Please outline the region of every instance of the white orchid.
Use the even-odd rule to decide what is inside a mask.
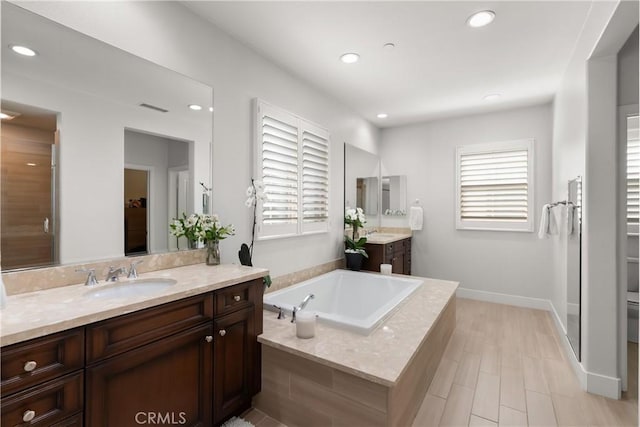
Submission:
[[[245,201],[245,205],[248,209],[256,205],[257,205],[258,201],[263,202],[267,199],[264,193],[264,185],[262,181],[256,180],[252,180],[252,185],[249,186],[246,191],[247,198]]]

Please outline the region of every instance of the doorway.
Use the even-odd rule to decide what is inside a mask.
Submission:
[[[148,215],[149,192],[150,178],[149,180],[150,171],[146,169],[128,168],[124,168],[124,183],[125,205],[124,211],[125,247],[124,249],[125,255],[135,255],[148,254],[148,226],[149,222]]]

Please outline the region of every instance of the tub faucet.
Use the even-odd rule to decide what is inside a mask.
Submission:
[[[308,294],[303,300],[301,304],[298,306],[294,306],[292,312],[292,316],[291,323],[295,323],[296,317],[296,312],[300,311],[300,310],[304,309],[309,302],[310,300],[315,298],[315,294]]]

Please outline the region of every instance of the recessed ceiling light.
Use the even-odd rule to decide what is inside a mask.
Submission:
[[[0,119],[3,120],[10,120],[14,118],[14,116],[7,114],[3,112],[0,112]]]
[[[475,13],[467,19],[467,23],[470,27],[477,28],[485,26],[489,24],[493,21],[495,17],[495,13],[490,10],[486,10]]]
[[[395,48],[395,44],[393,43],[385,43],[383,46],[384,48],[388,50],[393,50],[391,49]]]
[[[37,165],[36,163],[32,163],[30,162],[25,164],[28,166],[29,166],[33,167]]]
[[[195,104],[191,104],[188,106],[191,110],[198,111],[202,110],[202,106]]]
[[[214,111],[214,108],[213,107],[209,107],[209,111],[212,112]]]
[[[381,113],[377,114],[377,117],[381,119],[384,119],[388,117],[388,114],[386,113]]]
[[[15,45],[11,45],[9,46],[12,50],[12,51],[18,54],[25,56],[32,57],[37,55],[37,52],[32,49],[25,46]]]
[[[354,63],[358,61],[360,56],[356,53],[346,53],[340,56],[340,60],[344,63],[351,64],[349,63]]]
[[[493,101],[499,99],[501,96],[501,94],[495,93],[491,93],[493,94],[488,94],[483,97],[483,100],[488,101]]]

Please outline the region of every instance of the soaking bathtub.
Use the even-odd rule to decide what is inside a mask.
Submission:
[[[265,294],[263,300],[265,308],[276,312],[280,306],[289,317],[294,306],[299,305],[308,294],[314,294],[315,298],[310,300],[305,309],[316,313],[320,322],[362,334],[367,335],[386,319],[393,312],[395,307],[417,289],[424,282],[419,279],[383,275],[372,273],[357,272],[346,270],[335,270],[275,292]]]

